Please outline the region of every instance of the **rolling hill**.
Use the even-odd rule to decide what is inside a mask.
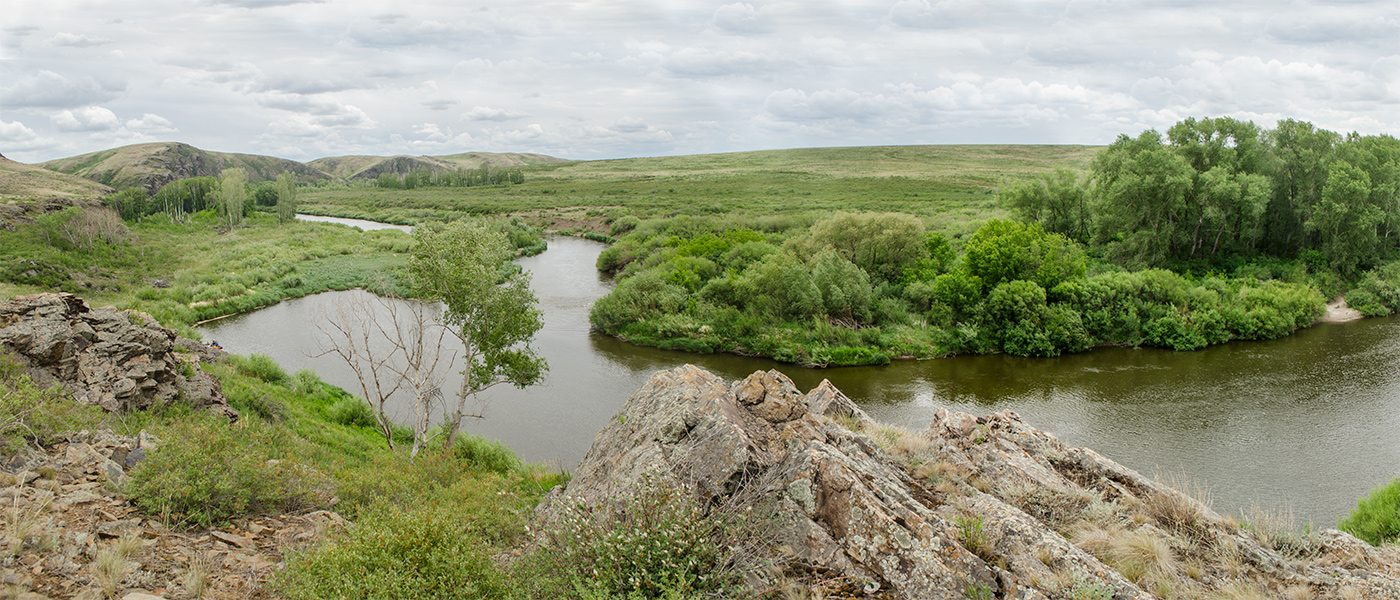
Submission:
[[[244,168],[247,172],[248,180],[253,183],[275,179],[281,172],[292,172],[300,181],[309,182],[331,178],[326,174],[301,162],[267,156],[206,151],[183,143],[162,142],[133,145],[39,163],[42,167],[55,171],[76,175],[120,189],[139,185],[152,194],[167,182],[191,177],[218,176],[221,171],[228,168]]]
[[[475,152],[442,156],[394,156],[390,157],[368,156],[353,156],[331,157],[314,160],[308,164],[334,177],[342,179],[375,179],[382,173],[407,173],[413,170],[424,169],[435,171],[479,168],[484,165],[494,168],[512,167],[541,164],[565,163],[570,161],[538,154],[522,153],[494,153]]]
[[[208,151],[178,141],[132,145],[39,163],[39,167],[88,179],[118,189],[140,186],[152,194],[168,182],[191,177],[216,176],[226,168],[244,168],[250,183],[274,180],[282,172],[292,172],[302,183],[327,180],[374,179],[384,172],[407,173],[417,168],[435,171],[479,168],[483,165],[502,167],[563,163],[570,161],[537,154],[519,153],[467,153],[444,156],[391,156],[348,156],[323,158],[307,163],[269,156]]]
[[[80,177],[52,171],[39,166],[15,162],[0,156],[0,203],[12,203],[25,204],[36,201],[58,199],[95,202],[114,191],[111,187]]]

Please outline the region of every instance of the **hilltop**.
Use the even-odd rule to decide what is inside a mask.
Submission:
[[[357,155],[316,159],[307,164],[337,179],[373,179],[384,173],[406,173],[416,170],[425,169],[431,171],[475,169],[485,166],[493,168],[503,168],[542,164],[566,163],[570,161],[544,155],[525,153],[490,153],[475,152],[442,156],[410,156],[402,155],[387,157]]]
[[[468,153],[434,157],[393,156],[389,157],[367,156],[328,157],[305,163],[270,156],[208,151],[178,141],[131,145],[39,163],[39,167],[92,180],[114,188],[143,187],[152,194],[169,181],[193,177],[217,176],[226,168],[244,168],[251,183],[274,180],[280,173],[289,172],[305,183],[375,178],[382,173],[407,173],[416,169],[436,171],[478,168],[482,166],[501,167],[560,163],[569,161],[538,154]]]
[[[83,178],[47,170],[38,166],[15,162],[0,156],[0,203],[17,201],[23,203],[41,200],[58,199],[84,201],[96,201],[115,190],[107,186]]]
[[[206,151],[187,144],[175,142],[163,142],[132,145],[40,163],[37,165],[55,171],[79,176],[117,188],[142,187],[153,193],[168,182],[191,177],[218,176],[221,171],[228,168],[242,168],[247,171],[249,182],[273,181],[282,172],[291,172],[304,182],[330,179],[329,175],[305,164],[286,159],[257,155]]]

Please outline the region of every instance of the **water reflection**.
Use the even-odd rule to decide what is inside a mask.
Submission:
[[[733,379],[773,367],[789,375],[805,391],[826,377],[880,420],[924,428],[940,406],[979,414],[1009,409],[1073,445],[1088,446],[1142,473],[1182,474],[1212,489],[1221,512],[1235,512],[1257,500],[1269,505],[1289,503],[1300,517],[1330,527],[1368,490],[1400,473],[1400,320],[1371,320],[1345,325],[1321,325],[1281,341],[1229,344],[1187,354],[1149,349],[1106,348],[1050,360],[995,355],[824,370],[804,369],[767,360],[725,355],[699,355],[637,347],[589,332],[587,314],[592,302],[612,285],[593,268],[601,244],[561,237],[544,254],[519,261],[531,274],[546,320],[536,342],[552,367],[544,384],[524,390],[495,388],[486,394],[488,419],[468,424],[469,430],[505,441],[527,458],[572,468],[619,405],[656,370],[691,362]],[[336,385],[352,389],[349,370],[326,359],[308,359],[316,344],[307,317],[340,295],[365,292],[339,292],[303,298],[209,325],[204,334],[238,353],[266,352],[290,369],[311,366]]]

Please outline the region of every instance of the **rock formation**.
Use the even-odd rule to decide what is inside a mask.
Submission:
[[[79,401],[100,406],[109,411],[134,410],[172,402],[179,399],[234,419],[238,415],[227,403],[218,380],[195,367],[201,352],[208,352],[200,343],[179,338],[173,330],[160,326],[152,317],[137,311],[124,311],[109,307],[92,309],[80,298],[69,293],[17,296],[0,306],[0,347],[24,359],[38,384],[60,383],[69,389]]]
[[[656,373],[601,431],[565,490],[557,490],[538,510],[546,522],[571,502],[602,506],[655,481],[693,493],[702,506],[715,506],[743,490],[762,500],[771,557],[776,567],[833,597],[934,599],[1003,598],[1018,600],[1088,598],[1123,600],[1157,598],[1400,598],[1400,556],[1392,549],[1376,549],[1345,533],[1331,529],[1312,535],[1243,527],[1197,500],[1086,449],[1069,447],[1006,411],[983,417],[941,411],[929,428],[918,432],[878,425],[827,381],[804,395],[778,371],[760,372],[732,383],[692,365]]]

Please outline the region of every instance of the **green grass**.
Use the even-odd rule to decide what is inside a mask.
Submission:
[[[6,296],[44,291],[74,292],[96,305],[113,304],[149,312],[165,325],[179,328],[185,336],[194,333],[185,326],[209,318],[246,311],[292,297],[328,290],[361,287],[398,289],[395,275],[405,263],[412,238],[399,231],[364,232],[343,226],[299,221],[278,226],[274,217],[256,212],[240,228],[222,232],[212,214],[201,213],[186,223],[173,223],[159,214],[129,225],[131,242],[118,245],[100,243],[90,251],[77,252],[35,224],[0,233],[0,279]]]
[[[1058,167],[1085,168],[1098,148],[1078,146],[920,146],[806,149],[561,163],[525,167],[526,183],[507,186],[397,190],[358,186],[343,186],[305,191],[301,198],[305,211],[321,214],[408,223],[460,214],[514,214],[546,212],[575,208],[591,209],[595,214],[653,216],[676,214],[803,214],[832,210],[869,210],[907,212],[922,217],[932,229],[964,233],[976,228],[961,224],[1006,214],[997,204],[995,189],[1006,179],[1020,179]]]

